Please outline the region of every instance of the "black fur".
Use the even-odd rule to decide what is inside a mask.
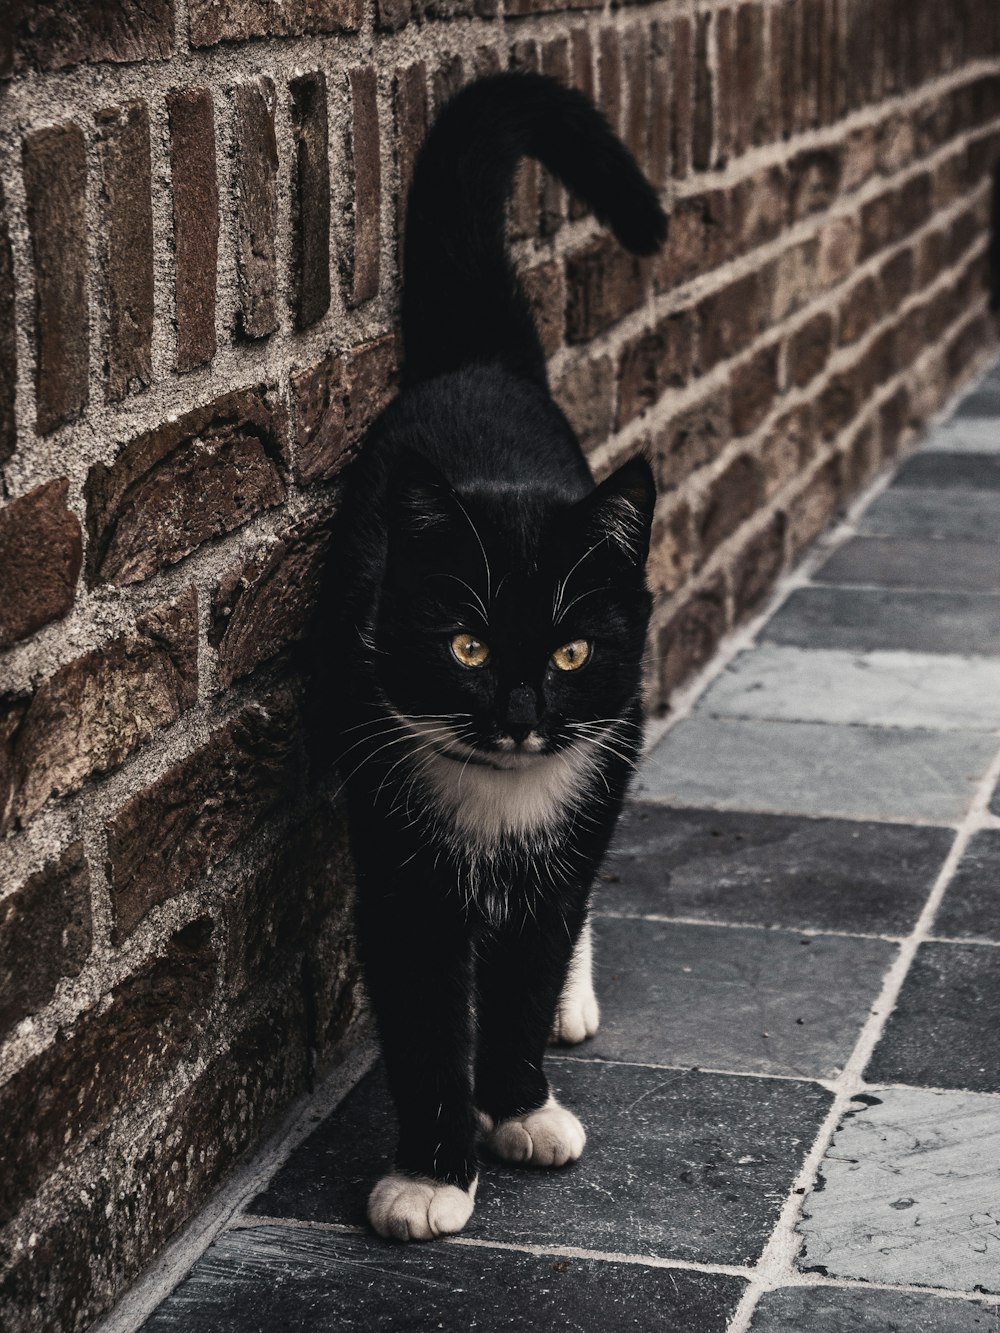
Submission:
[[[664,240],[667,219],[633,160],[586,98],[535,75],[500,75],[467,87],[443,110],[419,157],[409,203],[403,302],[404,372],[402,393],[377,421],[347,479],[329,582],[337,604],[317,633],[314,692],[334,706],[357,865],[359,942],[400,1127],[398,1169],[466,1187],[476,1174],[475,1107],[496,1121],[542,1106],[548,1094],[542,1059],[574,944],[586,918],[589,889],[614,827],[641,739],[640,668],[650,605],[643,574],[655,495],[650,468],[637,458],[595,488],[577,440],[547,391],[543,353],[504,241],[505,204],[516,162],[525,153],[539,157],[638,253],[650,253]],[[499,827],[481,836],[462,826],[470,784],[487,793],[525,782],[524,774],[497,773],[496,765],[531,763],[554,781],[579,755],[584,772],[551,822],[523,834]],[[487,643],[492,655],[484,667],[464,667],[452,656],[450,639],[466,629]],[[593,644],[591,659],[577,672],[559,672],[549,659],[560,645],[579,638]],[[533,759],[499,748],[505,735],[518,744],[530,733],[544,738],[545,754]]]

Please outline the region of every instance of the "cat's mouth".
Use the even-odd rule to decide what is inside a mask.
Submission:
[[[517,771],[528,767],[548,754],[548,744],[544,738],[532,732],[523,742],[516,742],[510,737],[500,737],[493,748],[486,749],[455,738],[454,742],[434,747],[438,756],[458,763],[491,768],[497,771]]]

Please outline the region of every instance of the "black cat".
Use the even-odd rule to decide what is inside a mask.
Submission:
[[[598,1014],[590,977],[588,892],[613,830],[641,741],[640,666],[651,602],[643,578],[656,490],[648,463],[634,458],[596,488],[573,432],[548,393],[543,350],[505,246],[505,205],[515,167],[523,154],[539,158],[638,254],[652,253],[664,239],[667,218],[631,156],[586,97],[539,76],[508,74],[482,80],[459,93],[441,113],[420,154],[409,199],[402,312],[404,359],[402,391],[372,428],[346,483],[330,582],[340,604],[318,632],[318,686],[335,708],[357,871],[359,944],[400,1129],[395,1172],[378,1181],[369,1199],[369,1221],[383,1237],[419,1239],[461,1230],[471,1214],[477,1178],[476,1131],[506,1161],[557,1167],[580,1156],[586,1139],[580,1121],[553,1098],[542,1065],[548,1039],[579,1041],[596,1030]]]

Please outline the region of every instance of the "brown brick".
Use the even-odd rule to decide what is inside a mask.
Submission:
[[[717,11],[715,26],[717,91],[716,124],[716,166],[723,167],[733,155],[740,152],[738,127],[736,122],[738,87],[740,72],[736,42],[736,16],[733,10],[727,8]]]
[[[0,724],[0,787],[8,786],[0,812],[0,829],[27,821],[51,795],[61,796],[78,789],[89,776],[109,772],[158,729],[176,720],[197,699],[197,602],[193,587],[172,604],[162,606],[139,618],[135,630],[66,664],[41,684],[31,699],[7,704],[7,725]]]
[[[536,237],[539,231],[540,211],[541,166],[533,157],[522,157],[513,182],[508,209],[510,237],[518,239]],[[519,72],[538,72],[540,68],[539,45],[535,40],[527,39],[513,43],[510,52],[510,69]]]
[[[663,189],[671,176],[671,143],[673,116],[670,45],[670,28],[666,22],[654,21],[650,27],[649,113],[647,156],[647,171],[649,179],[656,189]]]
[[[601,236],[566,256],[566,286],[567,290],[566,337],[569,343],[584,342],[608,328],[642,303],[645,296],[647,268],[638,258],[626,252],[609,236]]]
[[[649,119],[649,106],[648,67],[649,61],[648,40],[645,26],[634,25],[625,31],[622,47],[623,67],[623,108],[622,137],[642,169],[646,166]]]
[[[212,735],[211,740],[128,801],[106,825],[108,875],[113,917],[113,942],[119,945],[155,906],[178,895],[226,859],[237,846],[247,842],[290,795],[296,751],[296,715],[290,692],[284,689],[259,704],[254,704]]]
[[[880,289],[874,277],[867,275],[851,288],[841,305],[839,316],[839,345],[844,346],[849,345],[859,340],[878,322],[882,314],[880,298]]]
[[[37,130],[24,138],[23,165],[35,284],[35,316],[37,429],[44,434],[77,417],[88,400],[89,321],[86,209],[86,152],[82,131],[73,123]]]
[[[690,474],[719,455],[730,437],[730,406],[728,386],[713,393],[671,419],[654,444],[656,467],[660,489],[665,490],[681,485]]]
[[[844,140],[841,151],[841,188],[844,193],[852,192],[858,189],[875,175],[877,152],[877,133],[875,127],[869,125],[860,127],[848,133]]]
[[[134,438],[109,466],[97,464],[90,469],[86,486],[92,579],[122,585],[137,582],[178,561],[210,539],[240,527],[259,512],[279,504],[285,497],[286,418],[284,406],[274,390],[261,386],[228,394],[204,407]]]
[[[842,282],[855,271],[860,247],[860,236],[857,220],[847,217],[832,219],[823,227],[820,237],[816,276],[821,287],[826,289]]]
[[[854,433],[844,450],[842,467],[846,492],[851,493],[861,490],[871,479],[881,463],[874,424],[870,421],[865,421]]]
[[[694,48],[691,18],[683,16],[673,20],[671,41],[673,57],[673,91],[674,115],[672,127],[672,150],[673,174],[678,179],[684,179],[691,171],[694,106]]]
[[[293,283],[292,308],[296,327],[302,329],[318,322],[327,312],[330,302],[330,189],[326,77],[321,70],[290,80],[295,157],[292,199],[292,269]]]
[[[778,368],[780,349],[780,343],[775,343],[761,349],[733,370],[730,376],[731,410],[731,428],[734,439],[746,435],[757,429],[767,417],[778,391]]]
[[[0,650],[68,612],[73,603],[82,557],[81,531],[77,517],[67,509],[68,482],[64,479],[46,483],[0,509]]]
[[[361,23],[363,8],[362,0],[281,0],[205,0],[189,0],[190,42],[195,46],[211,46],[223,41],[241,41],[261,37],[321,35],[343,31],[356,31]]]
[[[828,208],[840,190],[841,172],[841,161],[839,149],[834,148],[825,148],[800,152],[788,164],[790,186],[789,197],[790,219],[796,221]]]
[[[662,251],[654,260],[654,280],[657,291],[669,290],[715,267],[724,260],[729,233],[730,195],[723,189],[678,199],[672,207],[667,238]]]
[[[661,685],[664,697],[668,697],[677,687],[703,667],[710,660],[727,628],[725,585],[721,575],[716,575],[702,588],[694,593],[659,632],[658,646],[661,663]]]
[[[546,237],[556,235],[566,215],[566,192],[555,176],[544,168],[539,171],[541,180],[539,221],[541,234]],[[568,38],[558,38],[543,43],[541,49],[541,71],[564,86],[569,86],[571,82],[570,52]]]
[[[761,462],[764,473],[765,498],[770,500],[801,472],[815,454],[816,442],[813,405],[805,402],[788,412],[768,430],[761,452]]]
[[[691,162],[695,170],[708,170],[712,165],[716,129],[714,95],[714,77],[709,55],[710,30],[712,15],[700,14],[695,17],[694,48],[694,94],[692,120]]]
[[[17,360],[15,290],[12,253],[3,187],[0,182],[0,466],[13,455],[16,447],[16,412]]]
[[[745,252],[766,244],[779,236],[787,224],[789,186],[785,168],[779,165],[773,165],[738,183],[732,190],[731,215],[731,229],[737,252]]]
[[[824,389],[817,400],[816,409],[816,424],[819,435],[823,440],[830,441],[849,423],[857,409],[855,378],[851,373],[847,372],[835,376]]]
[[[240,332],[251,339],[266,336],[278,329],[276,243],[278,158],[275,131],[276,91],[272,79],[261,77],[252,82],[239,85],[233,89],[234,123],[236,142],[237,233],[237,264],[240,307]]]
[[[742,454],[733,459],[712,483],[709,488],[705,503],[698,520],[698,532],[702,559],[706,558],[760,507],[763,499],[763,478],[758,461],[749,454]]]
[[[397,31],[405,26],[410,21],[413,11],[412,0],[376,0],[375,13],[375,23],[378,30],[384,32]]]
[[[699,368],[703,374],[720,362],[742,351],[763,328],[767,317],[767,304],[763,289],[766,284],[760,272],[755,271],[731,283],[719,291],[703,299],[698,307],[700,333],[699,340]]]
[[[895,456],[900,446],[907,438],[910,425],[910,395],[906,386],[900,386],[879,408],[879,430],[882,458],[885,462]]]
[[[758,534],[751,538],[734,559],[730,572],[730,585],[732,589],[734,621],[739,621],[754,613],[774,586],[783,568],[786,525],[785,515],[778,511]]]
[[[505,7],[505,15],[512,18],[565,11],[573,11],[601,8],[600,0],[511,0]]]
[[[884,306],[887,311],[892,311],[899,307],[913,291],[915,271],[914,253],[908,249],[899,252],[882,267],[879,273],[879,279],[881,284]]]
[[[585,28],[574,28],[570,34],[571,56],[571,79],[572,85],[587,95],[591,100],[595,100],[596,88],[592,45],[589,31]]]
[[[794,560],[830,522],[837,512],[842,493],[841,460],[839,456],[835,456],[822,465],[788,507],[788,525],[790,555]]]
[[[820,313],[810,319],[788,338],[786,355],[787,359],[787,383],[802,388],[823,370],[828,360],[833,340],[833,321],[828,313]]]
[[[60,980],[78,975],[89,955],[92,937],[89,880],[82,843],[76,841],[0,901],[0,1038],[4,1038],[21,1019],[40,1010],[52,997]]]
[[[79,64],[107,62],[120,63],[167,58],[172,54],[174,42],[174,0],[152,0],[139,6],[128,0],[102,0],[101,4],[69,5],[53,0],[32,0],[31,4],[15,5],[11,16],[13,52],[12,74],[21,75],[31,70],[50,71],[68,69]]]
[[[784,252],[774,263],[770,294],[770,314],[772,322],[779,322],[799,309],[816,295],[819,240],[814,236]]]
[[[625,344],[620,355],[618,376],[619,384],[616,430],[621,428],[659,400],[666,389],[685,385],[691,376],[693,347],[692,316],[686,311],[670,315],[660,320],[654,328],[632,339]]]
[[[656,596],[667,596],[675,592],[692,573],[694,565],[694,542],[690,506],[682,499],[666,515],[658,515],[654,522],[647,574],[648,584]]]
[[[562,346],[565,311],[565,298],[562,266],[555,259],[521,272],[520,277],[537,325],[543,349],[547,357],[551,356]]]
[[[399,174],[399,192],[397,198],[397,268],[402,270],[402,262],[406,204],[417,156],[428,129],[427,77],[425,63],[419,62],[397,70],[394,82],[394,107],[397,163]]]
[[[348,450],[357,443],[394,394],[397,380],[396,350],[394,337],[388,334],[347,351],[331,353],[321,361],[292,375],[291,383],[295,428],[298,479],[303,482],[329,480],[346,461]]]
[[[906,235],[923,225],[931,215],[933,203],[933,181],[929,172],[921,172],[903,185],[897,192],[897,203],[900,226],[903,230],[896,232],[897,236]]]
[[[615,29],[605,28],[599,34],[598,49],[599,106],[609,123],[616,131],[620,130],[622,102],[622,66],[621,47],[619,35]]]
[[[211,942],[211,924],[203,918],[172,935],[162,956],[150,960],[111,991],[107,1008],[83,1016],[72,1029],[61,1029],[54,1042],[19,1071],[0,1090],[0,1116],[4,1121],[9,1149],[0,1179],[0,1222],[10,1219],[22,1199],[30,1195],[66,1153],[96,1134],[156,1079],[170,1069],[183,1055],[197,1034],[210,1004],[216,964]]]
[[[741,5],[737,11],[736,46],[738,57],[736,68],[736,151],[742,154],[751,144],[764,142],[768,136],[770,125],[765,109],[769,107],[770,91],[767,81],[767,65],[764,48],[765,25],[763,7],[757,3]]]
[[[372,66],[351,69],[348,75],[351,92],[351,154],[354,196],[353,249],[349,299],[351,306],[362,304],[378,294],[380,279],[380,224],[381,190],[380,153],[376,72]]]
[[[588,353],[564,368],[559,379],[553,388],[554,397],[569,421],[583,448],[589,452],[605,441],[611,431],[614,409],[615,373],[609,357],[596,358]]]
[[[168,93],[175,263],[175,315],[177,326],[177,370],[188,371],[211,360],[216,350],[215,314],[219,227],[219,196],[217,183],[213,98],[208,88],[191,88]]]
[[[130,102],[118,107],[103,109],[95,114],[102,189],[103,219],[105,235],[104,270],[106,313],[103,342],[106,399],[120,401],[134,388],[147,386],[152,379],[153,253],[149,114],[144,102]]]
[[[304,636],[314,611],[329,542],[329,522],[306,519],[297,524],[235,568],[230,568],[223,576],[213,596],[209,641],[217,650],[218,676],[220,684],[226,687]]]

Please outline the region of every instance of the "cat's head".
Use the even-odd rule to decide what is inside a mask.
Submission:
[[[621,714],[637,695],[650,603],[644,576],[656,492],[647,461],[633,458],[583,498],[573,502],[510,486],[460,494],[420,455],[408,455],[401,464],[389,497],[388,556],[377,621],[370,629],[373,667],[382,693],[391,706],[425,733],[429,743],[457,758],[472,755],[501,767],[519,767],[538,755],[560,751]]]

